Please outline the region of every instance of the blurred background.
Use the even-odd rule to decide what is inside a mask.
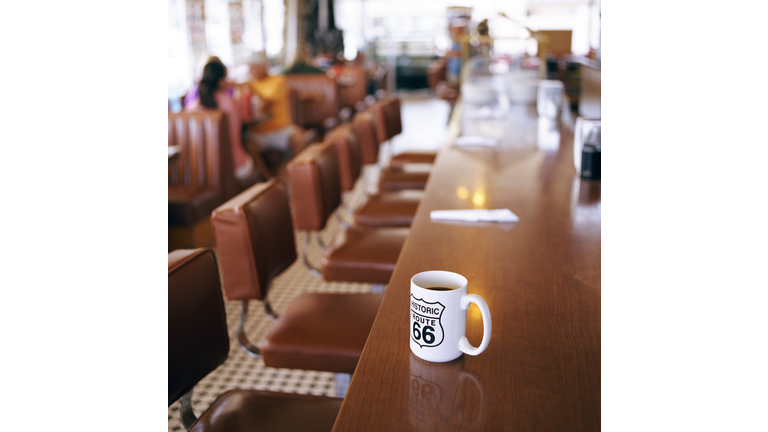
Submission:
[[[219,57],[227,67],[232,81],[248,80],[247,62],[253,53],[265,53],[273,63],[273,73],[279,73],[296,61],[297,56],[323,69],[339,62],[355,62],[366,67],[372,80],[376,77],[380,81],[370,87],[371,94],[379,87],[388,91],[434,89],[440,80],[456,84],[462,66],[470,57],[483,54],[490,58],[496,67],[508,70],[545,70],[541,62],[546,62],[546,78],[563,80],[571,104],[577,104],[579,96],[579,67],[583,64],[600,64],[601,4],[599,0],[478,0],[462,2],[433,0],[168,0],[168,97],[172,112],[180,108],[180,101],[193,84],[200,62],[211,55]],[[440,59],[446,70],[431,83],[428,77],[429,67],[437,68]],[[532,37],[532,30],[548,39],[543,48],[540,38]]]

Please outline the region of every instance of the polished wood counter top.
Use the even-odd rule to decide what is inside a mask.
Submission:
[[[601,218],[600,181],[579,180],[573,166],[573,130],[538,119],[535,106],[513,106],[505,120],[463,120],[463,134],[499,135],[502,144],[497,148],[460,148],[449,142],[439,153],[417,213],[333,431],[438,431],[453,430],[600,431],[601,353]],[[426,270],[447,270],[463,274],[469,281],[469,292],[483,296],[491,310],[493,325],[492,337],[487,351],[475,357],[464,355],[451,363],[428,363],[413,356],[409,348],[409,305],[410,277]],[[508,208],[521,218],[517,223],[463,223],[431,222],[429,212],[435,209]],[[479,311],[473,304],[468,311],[467,338],[476,347],[482,338],[482,323]]]

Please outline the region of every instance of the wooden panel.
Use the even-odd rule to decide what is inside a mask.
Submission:
[[[600,430],[600,183],[578,180],[573,167],[572,130],[538,123],[534,106],[513,106],[512,116],[504,123],[516,126],[503,135],[501,148],[468,150],[446,145],[440,152],[406,242],[333,431],[451,430],[588,431]],[[469,278],[469,292],[483,296],[492,312],[493,332],[489,348],[477,357],[465,356],[445,364],[424,362],[411,354],[409,347],[409,280],[417,272],[440,269],[457,272]],[[509,208],[521,218],[514,224],[431,223],[429,213],[432,209]],[[468,340],[477,347],[482,337],[482,321],[476,305],[468,310]]]
[[[550,39],[546,46],[547,53],[557,56],[560,56],[571,53],[572,39],[572,30],[539,30],[539,32],[549,37]]]
[[[581,96],[579,102],[579,115],[586,118],[597,119],[601,118],[601,68],[597,65],[590,62],[581,65]]]

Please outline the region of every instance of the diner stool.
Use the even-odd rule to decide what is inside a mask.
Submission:
[[[330,216],[334,213],[341,203],[341,191],[337,152],[333,143],[326,142],[314,144],[308,147],[288,164],[288,177],[291,189],[291,199],[295,228],[307,232],[302,253],[303,261],[313,274],[320,275],[327,281],[360,282],[381,285],[372,289],[378,290],[388,283],[409,230],[405,228],[385,227],[375,228],[353,225],[341,230],[334,240],[327,248],[322,259],[322,269],[318,269],[310,264],[307,258],[307,253],[311,240],[311,233],[319,234],[325,227]]]
[[[387,130],[387,140],[391,140],[391,138],[402,133],[402,110],[401,99],[396,96],[390,96],[380,101],[380,103],[385,105],[383,113]],[[436,158],[436,152],[424,150],[411,150],[392,155],[387,165],[392,168],[396,168],[401,167],[406,164],[433,164]]]
[[[402,131],[399,99],[392,97],[388,97],[377,101],[369,107],[372,116],[360,116],[357,120],[356,129],[362,129],[361,147],[365,147],[366,161],[370,158],[370,154],[375,150],[378,161],[378,148]],[[431,164],[426,162],[435,160],[423,152],[410,153],[403,153],[396,160],[396,164],[383,166],[380,164],[379,186],[380,190],[395,191],[409,189],[424,189],[428,180],[431,169]],[[369,129],[373,131],[373,136],[378,143],[372,146]],[[367,126],[372,119],[373,126]]]
[[[360,226],[397,227],[395,226],[406,227],[410,226],[423,194],[422,190],[403,190],[394,192],[382,192],[370,195],[366,195],[364,203],[354,210],[342,203],[342,207],[349,211],[356,225]],[[328,134],[326,141],[333,143],[337,152],[341,187],[343,191],[348,193],[354,189],[362,170],[360,146],[352,125],[348,124],[337,127]]]
[[[214,210],[212,221],[220,262],[224,290],[229,300],[241,300],[242,307],[237,336],[242,349],[251,356],[263,358],[264,364],[270,367],[315,370],[346,374],[354,372],[382,298],[382,294],[302,293],[292,300],[283,313],[279,315],[272,309],[267,299],[272,280],[296,261],[297,255],[288,195],[283,179],[276,178],[266,182],[255,185]],[[275,322],[258,349],[243,331],[250,300],[261,300],[267,313]]]
[[[216,258],[210,249],[200,248],[192,250],[177,249],[168,255],[168,402],[169,406],[181,398],[180,418],[185,429],[196,432],[211,431],[237,432],[242,431],[284,431],[288,430],[317,431],[331,431],[341,406],[343,399],[330,397],[280,393],[249,389],[234,389],[221,394],[197,419],[192,408],[192,392],[195,385],[227,359],[229,351],[229,338]]]
[[[401,100],[395,96],[389,96],[376,102],[371,108],[375,115],[376,121],[380,126],[377,130],[377,138],[383,143],[402,133],[402,123]],[[388,166],[395,168],[410,163],[425,163],[430,164],[434,163],[436,156],[436,152],[424,150],[409,150],[391,156],[388,162]]]

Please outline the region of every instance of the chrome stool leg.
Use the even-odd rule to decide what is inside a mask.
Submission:
[[[191,426],[197,419],[194,413],[192,406],[192,396],[193,390],[191,390],[182,397],[181,401],[180,418],[183,426],[187,431]]]
[[[334,373],[334,379],[336,387],[336,391],[335,396],[343,398],[346,394],[350,384],[351,378],[351,374],[341,373]]]
[[[245,323],[247,315],[249,300],[241,300],[242,307],[241,314],[238,326],[237,333],[238,342],[242,350],[249,355],[256,358],[261,358],[261,350],[253,344],[248,338],[245,332]],[[273,310],[267,299],[264,299],[263,304],[269,319],[274,322],[278,319],[279,315],[273,311]]]
[[[322,275],[322,272],[318,269],[314,267],[309,263],[308,258],[308,251],[309,245],[311,241],[311,234],[308,230],[306,233],[305,242],[304,246],[302,250],[302,259],[305,266],[309,269],[310,273],[316,276]]]

